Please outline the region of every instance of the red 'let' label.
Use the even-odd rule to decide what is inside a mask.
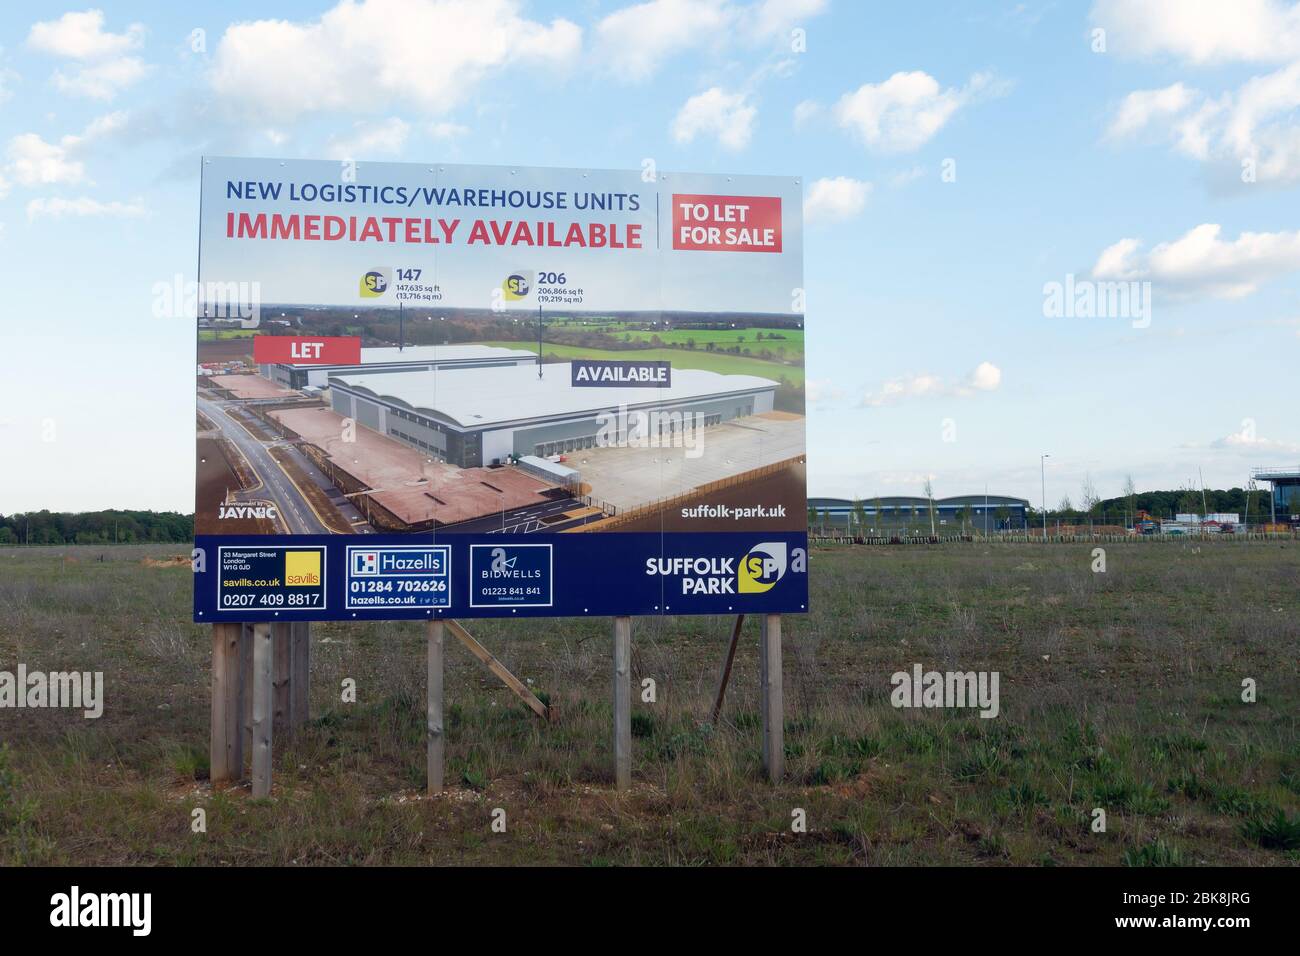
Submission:
[[[257,364],[267,364],[282,363],[304,365],[359,365],[361,360],[360,337],[303,337],[258,335],[253,338],[254,350],[254,359]]]
[[[781,197],[774,197],[674,194],[672,198],[672,249],[679,250],[746,252],[782,252]]]

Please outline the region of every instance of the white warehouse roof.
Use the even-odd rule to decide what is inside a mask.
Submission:
[[[571,363],[544,364],[544,376],[539,379],[536,365],[490,367],[469,369],[448,368],[395,375],[338,375],[331,381],[383,401],[451,419],[467,429],[548,418],[582,416],[625,405],[630,408],[664,405],[776,389],[778,381],[747,375],[727,375],[705,370],[673,368],[669,388],[617,387],[571,387]]]

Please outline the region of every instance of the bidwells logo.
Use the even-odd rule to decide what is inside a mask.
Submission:
[[[755,545],[741,561],[738,576],[738,589],[740,593],[762,593],[771,589],[785,574],[787,567],[787,545],[783,542],[768,542]]]
[[[361,298],[375,298],[383,296],[388,289],[391,281],[391,273],[387,267],[368,271],[361,278],[359,292]]]
[[[520,272],[509,275],[502,283],[502,289],[506,300],[517,301],[526,298],[532,288],[533,282],[532,273]]]

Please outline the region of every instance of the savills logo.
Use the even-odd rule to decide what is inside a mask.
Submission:
[[[391,281],[391,274],[388,268],[372,269],[362,275],[360,282],[359,293],[361,298],[375,298],[383,296],[388,289]]]
[[[285,586],[319,586],[321,582],[321,551],[286,551],[285,556]]]

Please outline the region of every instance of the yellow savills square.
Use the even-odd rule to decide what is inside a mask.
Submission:
[[[319,586],[321,582],[321,553],[317,551],[287,551],[285,557],[285,580],[287,586]]]

